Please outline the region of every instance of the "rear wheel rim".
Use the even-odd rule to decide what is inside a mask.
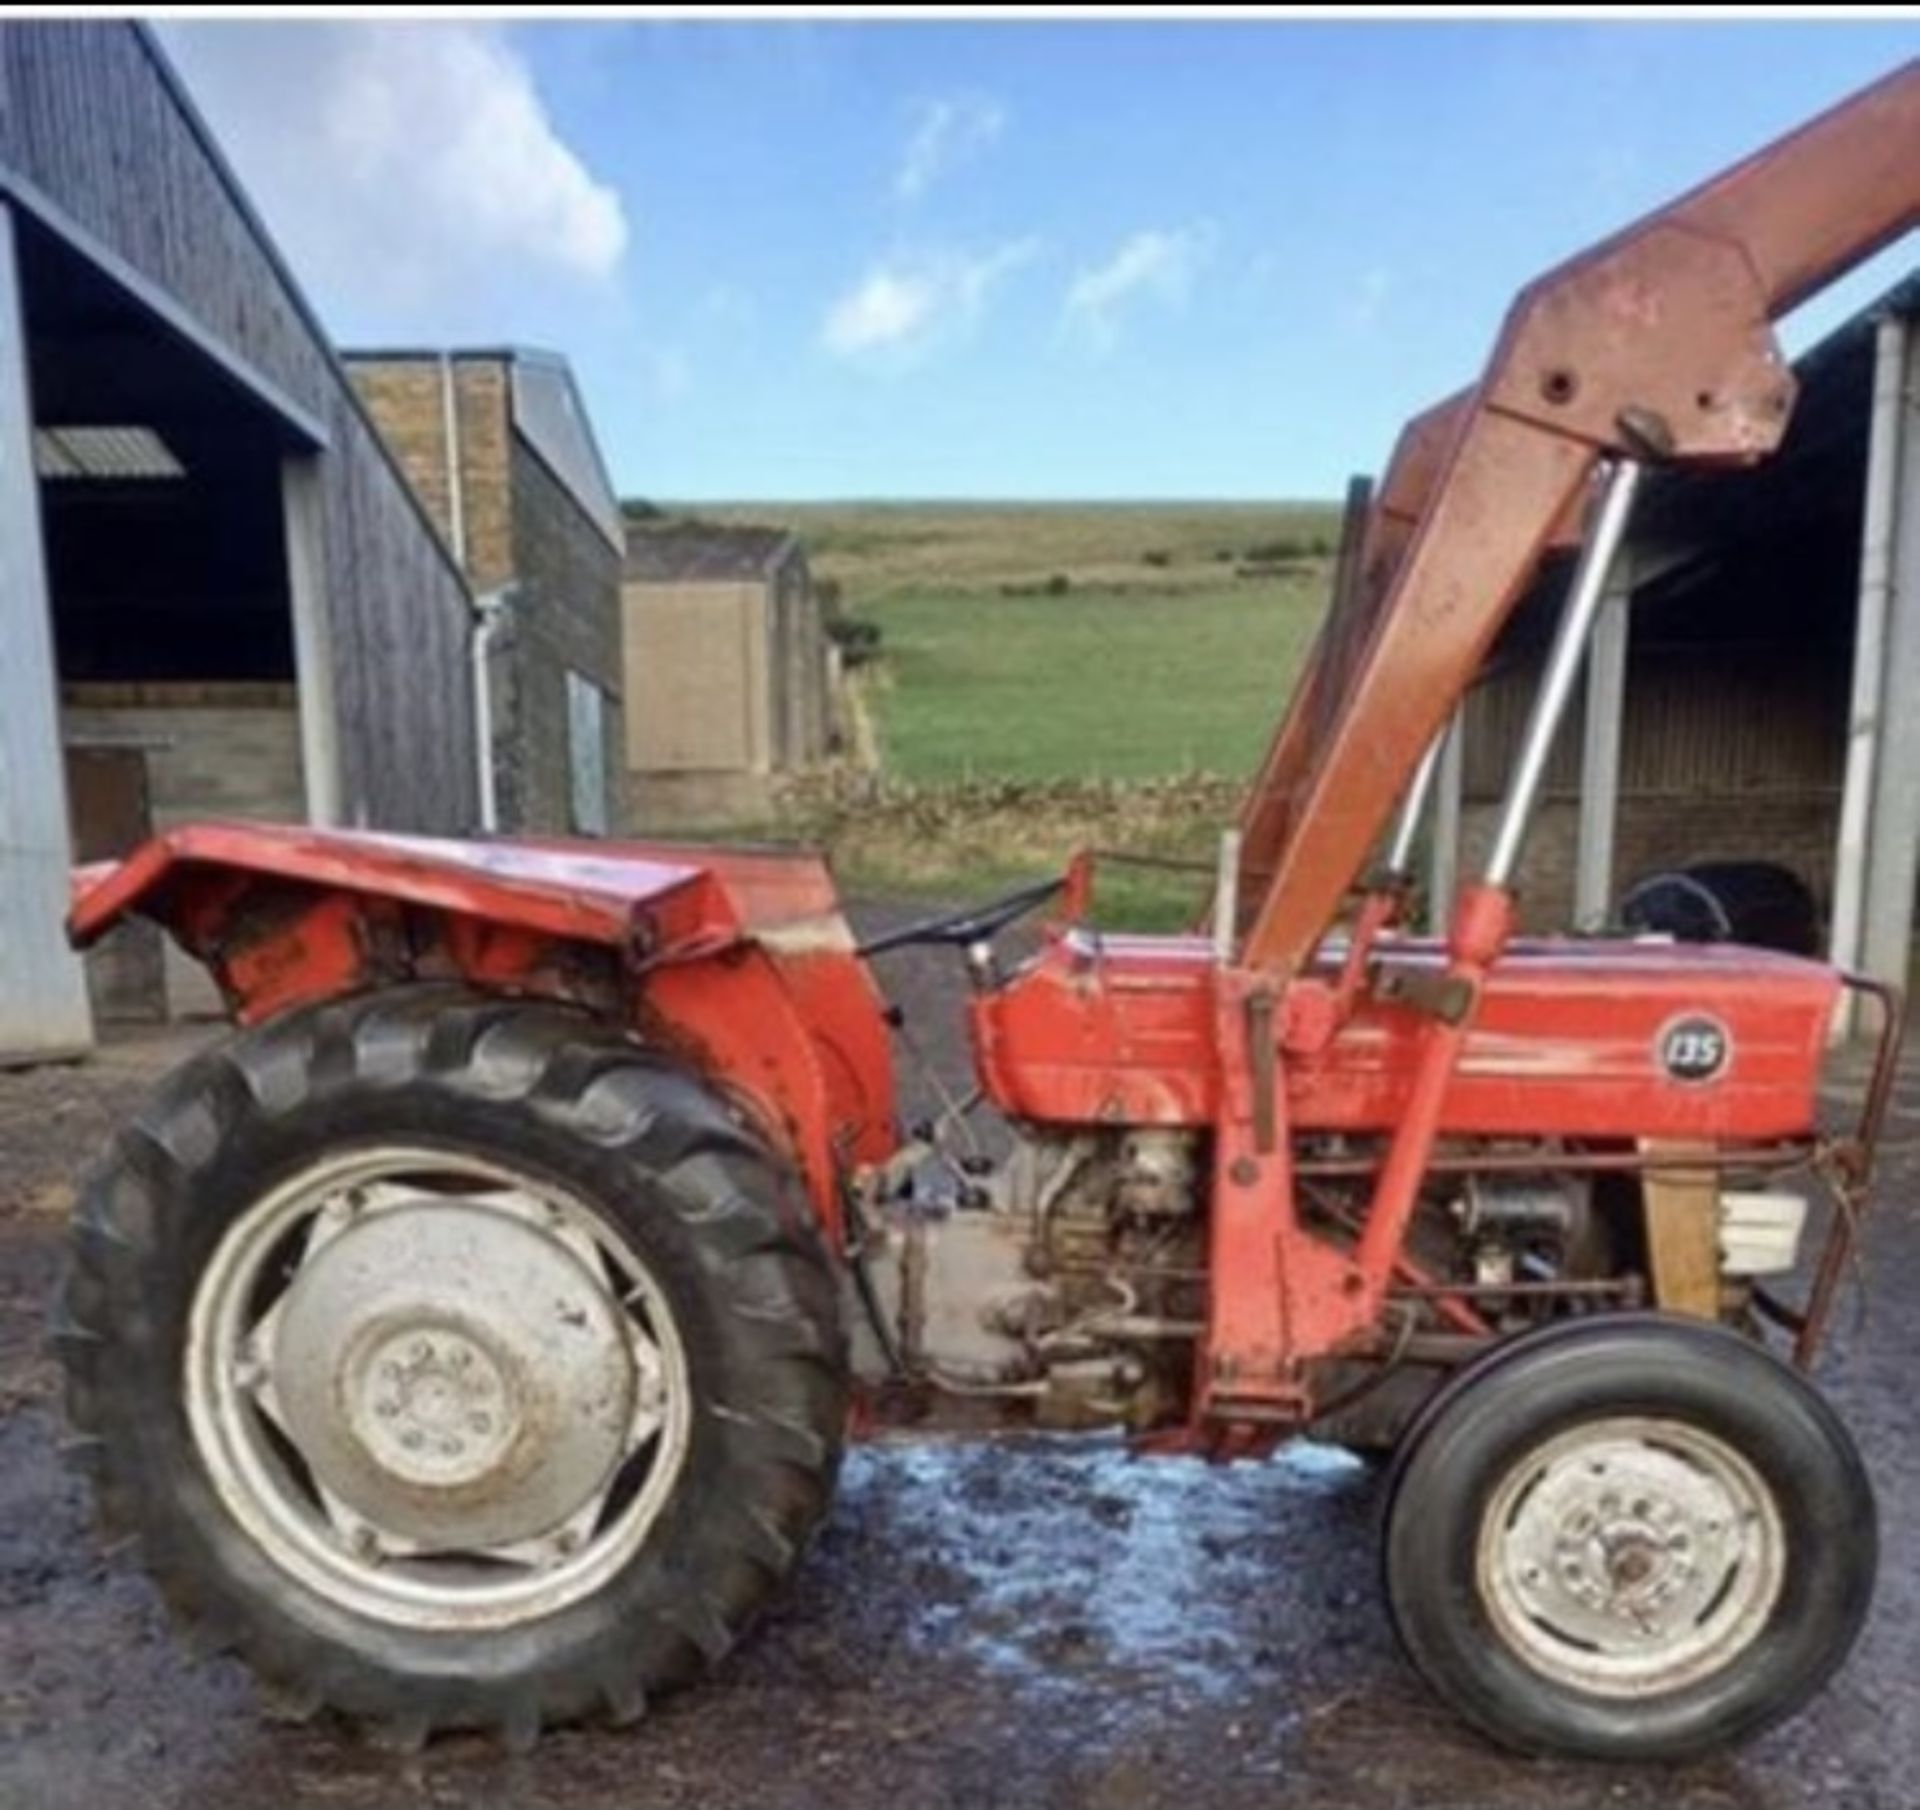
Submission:
[[[1543,1678],[1597,1698],[1640,1699],[1685,1689],[1720,1673],[1748,1651],[1766,1626],[1783,1589],[1787,1557],[1783,1520],[1772,1490],[1750,1462],[1723,1440],[1690,1423],[1665,1417],[1619,1416],[1587,1422],[1533,1447],[1501,1476],[1481,1517],[1475,1586],[1493,1628],[1506,1647]]]
[[[509,1165],[426,1148],[382,1145],[328,1154],[253,1203],[224,1231],[195,1288],[182,1381],[196,1450],[223,1504],[272,1563],[337,1606],[394,1626],[432,1630],[498,1630],[543,1618],[599,1590],[640,1552],[674,1492],[691,1440],[692,1396],[685,1349],[666,1294],[629,1240],[573,1192]]]

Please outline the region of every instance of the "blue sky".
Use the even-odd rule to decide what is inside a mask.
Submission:
[[[1377,467],[1400,421],[1473,374],[1512,292],[1527,277],[1915,53],[1920,22],[1062,21],[412,23],[366,20],[165,26],[166,40],[336,337],[346,344],[533,342],[570,356],[622,492],[666,498],[1332,496],[1350,471]],[[1912,264],[1909,242],[1787,324],[1794,348]]]

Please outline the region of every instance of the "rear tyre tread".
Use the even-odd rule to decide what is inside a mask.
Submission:
[[[86,1181],[52,1334],[65,1373],[72,1460],[92,1477],[98,1518],[108,1536],[132,1534],[177,1619],[251,1661],[277,1700],[324,1706],[370,1725],[382,1743],[413,1751],[439,1729],[493,1727],[513,1744],[591,1714],[633,1721],[657,1694],[695,1678],[736,1644],[759,1604],[796,1562],[831,1499],[847,1412],[846,1346],[831,1269],[798,1181],[773,1159],[738,1112],[683,1070],[576,1010],[422,985],[323,1003],[242,1034],[175,1071]],[[178,1401],[179,1326],[165,1327],[158,1299],[192,1285],[173,1272],[194,1222],[195,1178],[312,1120],[316,1143],[379,1096],[404,1101],[437,1130],[492,1121],[503,1142],[517,1123],[566,1137],[586,1164],[620,1164],[671,1217],[726,1341],[724,1376],[695,1380],[696,1418],[731,1510],[687,1515],[680,1560],[657,1569],[647,1626],[606,1626],[512,1678],[405,1672],[380,1624],[364,1623],[366,1652],[320,1636],[299,1615],[262,1609],[219,1556],[232,1526],[209,1531],[193,1515],[223,1517],[198,1471]],[[598,1605],[613,1585],[558,1618]]]

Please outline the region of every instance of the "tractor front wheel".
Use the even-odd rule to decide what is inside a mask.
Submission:
[[[1845,1427],[1807,1381],[1748,1338],[1709,1324],[1636,1314],[1561,1326],[1515,1340],[1445,1387],[1408,1435],[1389,1484],[1384,1558],[1389,1604],[1406,1653],[1437,1693],[1494,1739],[1524,1751],[1620,1760],[1676,1760],[1746,1737],[1791,1712],[1815,1692],[1849,1652],[1869,1606],[1876,1560],[1874,1498]]]
[[[66,1365],[70,1416],[109,1531],[134,1534],[171,1604],[214,1645],[242,1651],[289,1708],[332,1706],[410,1743],[445,1727],[494,1727],[519,1747],[548,1725],[598,1713],[621,1720],[720,1656],[787,1571],[829,1502],[846,1412],[848,1382],[833,1279],[796,1178],[710,1089],[580,1013],[419,987],[325,1005],[237,1036],[167,1080],[85,1189],[56,1341]]]

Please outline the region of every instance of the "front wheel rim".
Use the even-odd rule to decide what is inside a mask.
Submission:
[[[187,1418],[200,1458],[223,1504],[272,1563],[335,1605],[393,1626],[430,1630],[499,1630],[545,1617],[597,1591],[638,1554],[669,1502],[691,1443],[692,1397],[686,1353],[670,1304],[650,1268],[605,1216],[554,1182],[490,1160],[419,1147],[385,1145],[329,1154],[274,1188],[225,1229],[195,1288],[184,1365]]]
[[[1750,1649],[1767,1624],[1784,1586],[1787,1558],[1783,1521],[1773,1491],[1752,1464],[1725,1441],[1688,1422],[1663,1417],[1619,1416],[1585,1423],[1531,1448],[1497,1482],[1481,1520],[1476,1559],[1476,1590],[1494,1629],[1508,1649],[1541,1676],[1590,1696],[1636,1700],[1684,1689],[1724,1671]]]

